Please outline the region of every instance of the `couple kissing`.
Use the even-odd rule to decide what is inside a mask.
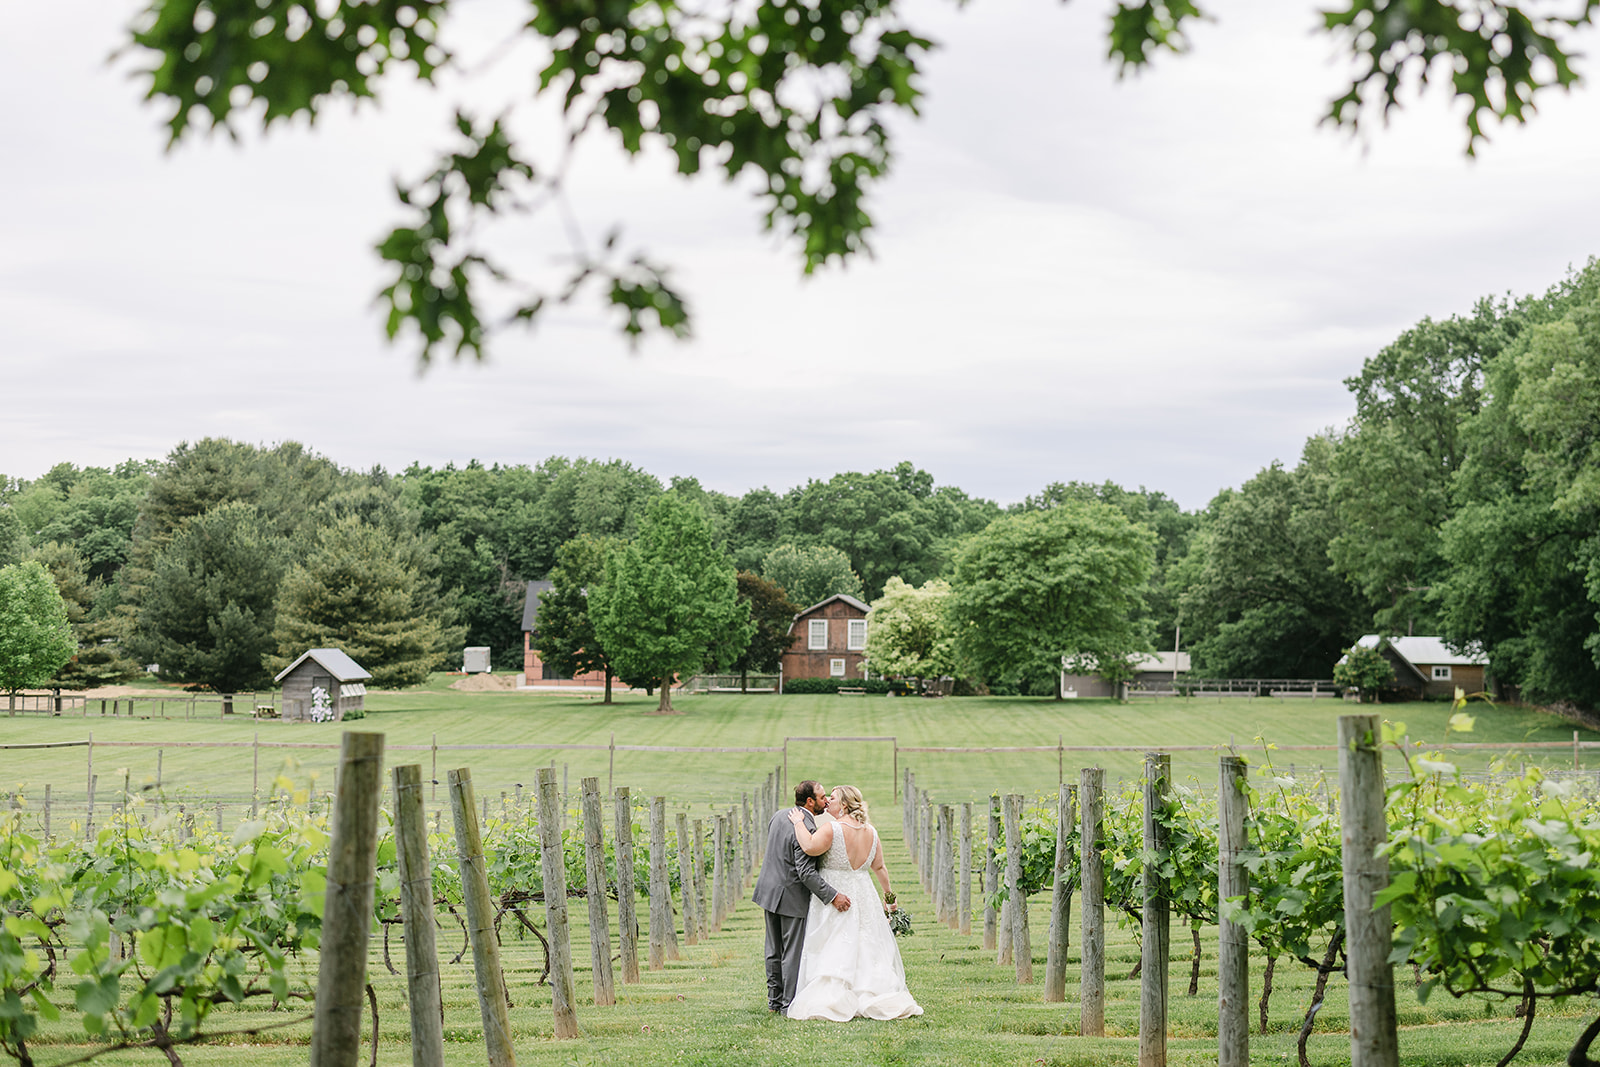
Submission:
[[[795,807],[778,811],[769,824],[765,858],[752,898],[766,913],[766,972],[769,1009],[795,1019],[823,1019],[844,1022],[853,1018],[894,1019],[923,1014],[907,989],[900,952],[872,882],[875,875],[891,908],[894,900],[879,841],[859,789],[841,785],[828,794],[811,779],[795,787]],[[817,817],[825,812],[832,818],[819,827]]]

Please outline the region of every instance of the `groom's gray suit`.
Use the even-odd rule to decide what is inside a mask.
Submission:
[[[819,876],[817,858],[806,855],[800,846],[790,816],[792,808],[784,808],[776,813],[769,824],[767,846],[761,872],[754,889],[753,901],[766,911],[766,969],[769,1009],[785,1012],[797,991],[798,974],[810,900],[813,895],[827,904],[833,902],[838,892]],[[815,832],[816,824],[812,814],[802,809],[807,829]]]

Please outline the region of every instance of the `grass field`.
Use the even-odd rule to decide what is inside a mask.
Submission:
[[[1137,1063],[1137,981],[1125,980],[1138,949],[1129,931],[1109,932],[1108,1038],[1078,1038],[1075,955],[1065,1005],[1043,1005],[1038,986],[1022,986],[971,938],[935,926],[905,851],[891,794],[894,748],[887,742],[789,742],[789,777],[856,782],[876,804],[893,878],[906,906],[918,916],[917,935],[903,942],[909,983],[928,1014],[899,1023],[797,1023],[769,1017],[763,1003],[760,912],[746,902],[723,930],[638,986],[620,986],[616,1007],[591,1007],[583,905],[573,901],[581,1040],[553,1042],[548,991],[534,984],[543,955],[506,927],[506,958],[519,1063],[552,1065],[921,1064],[1087,1065]],[[1032,745],[1236,745],[1248,750],[1257,735],[1279,744],[1331,744],[1342,703],[1284,700],[1104,702],[985,698],[934,700],[846,697],[699,696],[680,700],[681,716],[656,716],[653,700],[629,698],[612,707],[569,694],[459,693],[440,686],[372,697],[372,714],[354,727],[385,732],[392,762],[421,761],[427,773],[432,752],[398,751],[397,745],[439,745],[596,744],[782,746],[786,737],[894,736],[921,783],[946,802],[977,798],[996,790],[1044,792],[1057,782],[1058,753],[909,754],[910,747]],[[249,792],[251,749],[182,749],[180,742],[274,740],[336,744],[337,726],[110,719],[89,719],[31,717],[0,720],[0,744],[80,740],[93,729],[102,787],[124,767],[135,785],[155,777],[155,749],[106,747],[111,740],[160,743],[165,787],[187,794]],[[1435,998],[1420,1006],[1401,974],[1402,1063],[1446,1066],[1495,1063],[1517,1036],[1509,1005]],[[673,806],[722,804],[759,783],[783,753],[650,753],[616,752],[615,783],[672,797]],[[1206,929],[1199,995],[1187,998],[1190,943],[1186,928],[1174,927],[1169,1062],[1188,1066],[1216,1062],[1216,934]],[[609,751],[442,750],[439,767],[472,766],[481,795],[531,784],[535,765],[565,765],[573,790],[583,775],[607,776]],[[1290,1064],[1311,986],[1310,972],[1286,960],[1278,967],[1266,1035],[1252,1035],[1252,1061]],[[485,1063],[469,959],[444,967],[448,1062],[463,1067]],[[185,1050],[188,1065],[303,1064],[309,1027]],[[30,801],[46,781],[82,791],[84,749],[0,751],[0,782],[28,783]],[[402,1067],[409,1061],[403,979],[389,974],[375,944],[371,970],[382,1008],[377,1064]],[[1585,1000],[1542,1012],[1519,1064],[1559,1064],[1594,1004]],[[1572,741],[1570,725],[1525,711],[1481,708],[1472,741]],[[1312,1064],[1349,1063],[1346,994],[1336,978],[1310,1046]],[[332,751],[263,749],[262,774],[331,780]],[[1440,703],[1378,708],[1405,723],[1416,740],[1442,738],[1449,708]],[[34,1045],[40,1067],[81,1055],[81,1037],[56,1026]],[[1136,774],[1139,752],[1066,752],[1065,769],[1098,763],[1117,776]],[[1216,775],[1214,753],[1176,753],[1174,771],[1211,785]],[[1036,976],[1042,979],[1048,897],[1032,900]],[[1333,752],[1276,752],[1279,767],[1333,765]],[[257,1011],[224,1010],[214,1024],[222,1030],[268,1018]],[[117,1053],[110,1063],[165,1064],[158,1054]],[[1550,750],[1543,761],[1570,767],[1570,750]],[[453,955],[461,935],[445,931],[440,947]],[[1478,751],[1461,762],[1481,766],[1491,755]],[[392,957],[404,968],[397,938]]]
[[[783,748],[786,738],[892,736],[900,747],[1118,745],[1136,748],[1129,752],[898,753],[891,742],[787,741],[788,777],[855,783],[879,805],[893,795],[896,768],[909,767],[944,800],[976,799],[997,788],[1036,793],[1054,788],[1063,767],[1070,778],[1079,766],[1104,765],[1112,778],[1138,775],[1139,750],[1173,746],[1236,746],[1260,763],[1259,737],[1278,745],[1326,745],[1326,752],[1275,751],[1274,762],[1303,774],[1334,765],[1335,719],[1354,707],[1338,701],[1293,699],[1149,699],[1122,706],[1112,701],[1017,698],[914,699],[882,697],[701,695],[677,699],[682,715],[658,716],[653,698],[627,697],[608,707],[587,695],[451,691],[439,675],[434,686],[408,692],[370,695],[368,717],[349,728],[385,732],[391,762],[420,762],[431,776],[436,742],[439,771],[468,765],[485,796],[532,786],[534,768],[555,761],[574,791],[581,776],[596,775],[640,792],[724,804],[784,763],[784,752],[704,753],[615,752],[614,770],[609,751],[450,749],[452,745],[572,744]],[[0,718],[0,744],[80,741],[93,734],[100,791],[119,790],[124,769],[135,788],[155,782],[159,754],[162,786],[171,794],[250,794],[255,755],[250,748],[183,748],[196,742],[264,743],[259,756],[262,789],[280,772],[297,781],[329,783],[340,726],[254,722],[244,715],[196,721],[35,715]],[[0,788],[24,787],[35,797],[48,782],[60,798],[86,792],[86,750],[80,748],[0,750]],[[1527,711],[1479,706],[1472,742],[1571,742],[1574,728],[1559,719]],[[1449,705],[1432,702],[1381,706],[1379,713],[1405,722],[1414,741],[1443,738]],[[1174,774],[1211,786],[1217,771],[1214,751],[1173,753]],[[1571,767],[1570,748],[1528,754],[1528,761]],[[1483,766],[1495,753],[1479,751],[1459,755],[1462,766]],[[273,748],[273,742],[324,744],[330,748]],[[137,742],[148,747],[114,748],[116,742]]]

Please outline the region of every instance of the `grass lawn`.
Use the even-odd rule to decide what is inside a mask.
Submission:
[[[619,987],[619,1005],[601,1010],[590,1001],[584,905],[572,901],[574,959],[578,960],[580,1041],[552,1041],[549,992],[533,982],[543,962],[537,943],[504,929],[519,1063],[552,1065],[919,1064],[1072,1065],[1137,1063],[1138,983],[1125,978],[1138,953],[1129,931],[1109,931],[1108,1038],[1078,1038],[1077,965],[1073,958],[1065,1006],[1040,1003],[1040,986],[1019,986],[979,943],[934,925],[902,842],[891,790],[894,749],[888,742],[789,742],[789,777],[855,782],[876,805],[894,882],[917,919],[918,935],[902,942],[909,982],[928,1014],[896,1023],[797,1023],[769,1017],[764,1007],[760,912],[746,902],[721,931],[636,987]],[[679,716],[654,716],[655,700],[627,697],[611,708],[579,694],[457,693],[438,683],[419,691],[370,696],[372,714],[354,727],[385,732],[392,762],[420,761],[428,773],[432,753],[396,751],[401,745],[609,744],[745,747],[783,744],[786,737],[894,736],[903,747],[1035,745],[1236,745],[1247,750],[1258,735],[1278,744],[1332,744],[1342,702],[1297,700],[1151,700],[1132,704],[1011,698],[929,699],[710,695],[681,698]],[[336,744],[339,727],[234,721],[130,720],[88,717],[0,719],[0,744],[79,740],[93,729],[101,790],[125,768],[136,786],[155,777],[156,749],[107,747],[111,740],[161,743],[163,785],[175,795],[249,793],[251,748],[178,748],[181,742],[275,740]],[[1437,997],[1419,1006],[1404,972],[1399,975],[1403,1063],[1437,1065],[1493,1064],[1516,1040],[1509,1005]],[[783,759],[781,753],[644,753],[616,752],[615,782],[706,812],[751,789]],[[938,754],[901,752],[900,757],[943,802],[975,799],[997,790],[1043,793],[1057,784],[1057,753]],[[1182,1065],[1216,1063],[1216,931],[1206,929],[1199,994],[1187,998],[1190,943],[1186,928],[1174,927],[1169,1062]],[[482,796],[531,785],[533,769],[554,759],[576,789],[581,775],[607,776],[609,752],[502,750],[440,751],[440,768],[471,766]],[[1254,1062],[1295,1063],[1295,1040],[1311,989],[1311,972],[1284,960],[1277,970],[1266,1035],[1251,1035]],[[83,792],[84,748],[0,750],[0,784],[26,783],[31,804],[45,783]],[[448,1062],[464,1066],[485,1063],[469,958],[444,968]],[[302,1064],[307,1054],[308,1026],[183,1051],[187,1064]],[[402,1067],[410,1060],[403,979],[387,971],[376,943],[371,971],[382,1008],[377,1064]],[[1559,1064],[1595,1004],[1580,1000],[1558,1010],[1545,1006],[1518,1064]],[[1572,741],[1569,724],[1523,710],[1482,708],[1472,741]],[[1350,1062],[1345,991],[1336,978],[1309,1048],[1318,1067]],[[325,749],[263,749],[261,775],[330,781],[333,751]],[[1445,704],[1412,704],[1377,709],[1405,722],[1416,740],[1442,738],[1449,711]],[[57,1024],[33,1048],[41,1067],[80,1055],[80,1038]],[[1066,771],[1098,762],[1115,777],[1136,775],[1139,752],[1068,753]],[[1174,770],[1210,786],[1217,772],[1213,752],[1175,753]],[[1031,902],[1036,977],[1042,982],[1049,899]],[[1277,752],[1279,767],[1333,766],[1334,752]],[[260,1010],[221,1009],[217,1029],[269,1020]],[[157,1054],[117,1053],[110,1063],[165,1064]],[[452,924],[440,938],[447,956],[461,946]],[[1541,761],[1570,767],[1570,751],[1552,750]],[[1481,766],[1491,755],[1473,752],[1461,762]],[[397,935],[391,955],[404,969]]]
[[[1257,736],[1279,745],[1327,745],[1326,752],[1275,751],[1274,763],[1304,776],[1335,765],[1336,719],[1356,706],[1328,699],[1148,699],[1122,706],[1113,701],[1022,698],[914,698],[711,694],[678,698],[679,715],[658,716],[652,698],[626,696],[610,707],[588,695],[503,692],[464,693],[446,688],[447,675],[416,691],[369,695],[369,715],[349,728],[385,732],[391,762],[419,762],[431,776],[433,752],[399,750],[398,745],[440,746],[437,770],[471,766],[480,795],[532,787],[535,768],[554,761],[575,792],[582,776],[594,775],[642,793],[725,806],[784,762],[784,752],[702,753],[616,752],[613,775],[609,751],[449,749],[451,745],[571,744],[728,747],[784,746],[786,737],[895,737],[902,748],[943,746],[1124,745],[1130,752],[1068,752],[1059,760],[1070,780],[1080,766],[1104,765],[1112,779],[1138,776],[1140,750],[1187,745],[1225,747],[1231,742],[1260,764]],[[155,782],[159,757],[162,785],[169,795],[226,795],[248,801],[254,769],[250,740],[337,745],[340,726],[251,721],[247,715],[195,720],[29,715],[0,719],[0,744],[95,740],[94,764],[102,796],[120,789],[123,770],[135,788]],[[899,753],[898,767],[916,770],[920,784],[947,802],[976,799],[998,789],[1033,793],[1052,790],[1058,780],[1058,754],[1054,752]],[[896,759],[891,742],[788,741],[790,783],[806,777],[857,784],[880,808],[894,796]],[[86,789],[86,749],[0,749],[0,790],[22,786],[34,801],[48,782],[58,800],[81,805]],[[1572,741],[1573,727],[1564,721],[1529,711],[1478,706],[1473,742]],[[259,761],[262,789],[281,773],[302,785],[314,778],[325,787],[333,780],[334,748],[262,748]],[[1384,716],[1406,722],[1413,740],[1442,739],[1449,705],[1430,702],[1378,707]],[[1212,786],[1217,772],[1214,751],[1173,753],[1174,776]],[[1529,761],[1570,768],[1571,751],[1556,748],[1526,756]],[[1493,753],[1460,753],[1463,766],[1483,766]],[[246,747],[183,748],[184,743],[221,741]],[[117,748],[106,743],[132,741],[157,747]],[[1584,754],[1600,768],[1600,754]]]

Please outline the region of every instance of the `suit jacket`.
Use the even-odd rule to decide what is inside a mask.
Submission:
[[[784,808],[775,814],[769,824],[767,845],[763,865],[753,893],[753,901],[768,912],[795,917],[805,917],[808,912],[810,896],[815,896],[824,903],[831,903],[838,892],[819,875],[817,858],[806,855],[801,848],[789,816],[791,808]],[[803,817],[808,829],[815,831],[815,819],[807,811]]]

